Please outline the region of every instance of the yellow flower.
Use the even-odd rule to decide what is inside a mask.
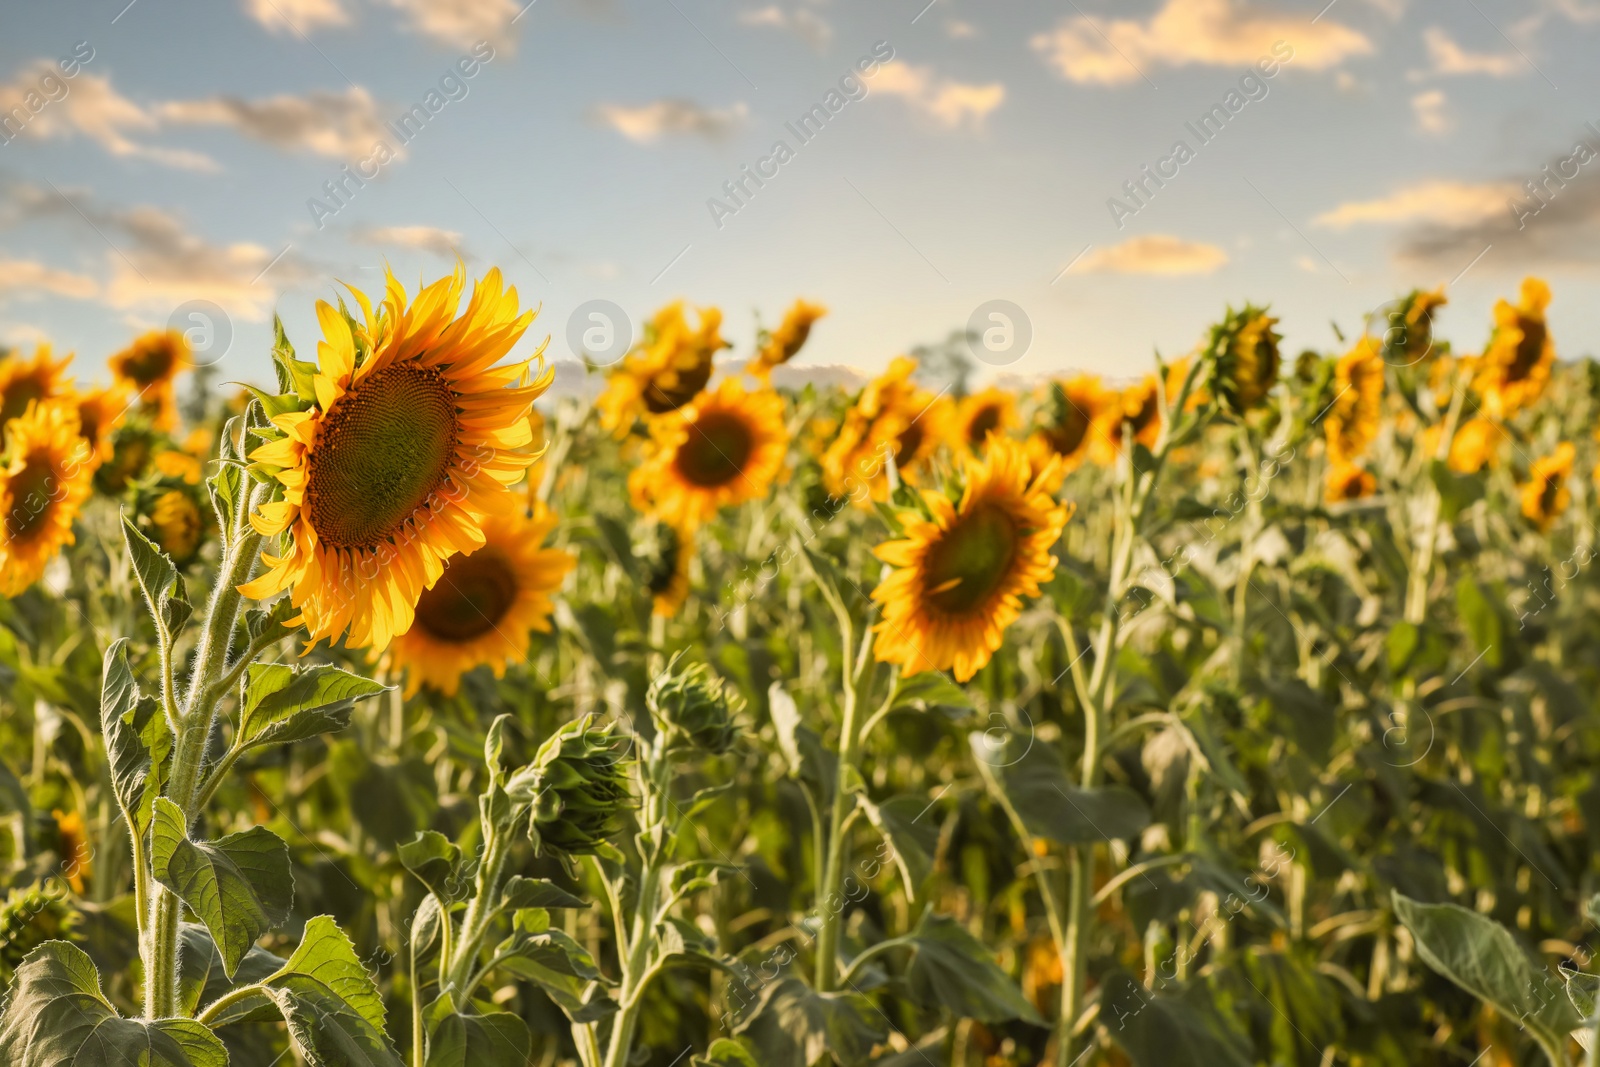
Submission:
[[[932,519],[907,523],[903,538],[879,545],[873,553],[893,569],[871,594],[882,610],[882,621],[875,627],[877,660],[900,665],[905,676],[928,670],[953,669],[957,681],[969,680],[1002,645],[1004,631],[1020,613],[1023,598],[1038,596],[1040,584],[1052,578],[1058,561],[1050,553],[1070,515],[1070,508],[1053,500],[1048,487],[1059,480],[1058,459],[1051,458],[1042,469],[1033,468],[1021,443],[996,437],[983,458],[963,456],[965,485],[958,505],[942,494],[929,491],[922,495]]]
[[[1102,444],[1092,451],[1097,462],[1109,465],[1123,444],[1125,423],[1135,442],[1149,448],[1155,445],[1161,431],[1160,383],[1156,375],[1151,375],[1116,394],[1099,409],[1097,426],[1091,430]],[[1168,386],[1169,399],[1174,389],[1169,381]]]
[[[247,596],[264,599],[288,588],[312,642],[345,634],[350,645],[381,649],[411,626],[418,597],[438,580],[448,557],[483,545],[485,517],[514,509],[518,500],[509,487],[521,480],[531,462],[527,410],[552,380],[541,355],[497,366],[527,330],[534,312],[519,312],[516,290],[505,288],[497,268],[474,285],[468,307],[456,318],[465,284],[461,266],[452,275],[425,286],[409,306],[403,286],[389,273],[384,300],[376,312],[365,294],[351,290],[366,320],[360,324],[325,302],[316,305],[326,339],[319,344],[312,405],[273,417],[272,423],[284,435],[250,453],[257,469],[278,479],[284,498],[263,505],[251,518],[258,533],[281,536],[280,556],[262,555],[269,572],[240,588]]]
[[[994,386],[960,400],[952,423],[951,446],[954,452],[967,451],[982,453],[987,436],[992,432],[1005,437],[1020,424],[1015,399],[1011,393]]]
[[[73,358],[70,354],[57,361],[51,359],[51,348],[47,343],[37,346],[31,361],[13,354],[0,359],[0,426],[24,414],[31,403],[63,397],[71,394],[71,387],[63,372]]]
[[[1542,531],[1547,530],[1554,521],[1570,505],[1571,493],[1565,484],[1575,461],[1575,446],[1569,442],[1561,442],[1553,453],[1535,460],[1530,467],[1528,482],[1521,486],[1521,513]]]
[[[170,433],[177,426],[175,379],[178,374],[193,365],[189,348],[182,333],[175,330],[149,332],[134,341],[132,345],[112,357],[109,363],[116,382],[127,387],[135,393],[141,410],[148,415],[156,428]]]
[[[1331,503],[1361,499],[1373,495],[1376,491],[1376,480],[1372,474],[1354,463],[1337,460],[1330,465],[1326,478],[1326,499]]]
[[[84,893],[92,872],[93,849],[89,842],[85,823],[80,813],[75,810],[65,813],[57,809],[52,811],[56,824],[58,838],[57,853],[61,869],[74,892],[80,895]]]
[[[1499,446],[1510,437],[1501,426],[1492,420],[1479,416],[1468,420],[1459,427],[1450,445],[1447,461],[1449,468],[1457,473],[1475,473],[1487,466],[1497,465]],[[1439,438],[1443,428],[1436,425],[1425,430],[1422,436],[1422,446],[1427,456],[1437,455]]]
[[[180,566],[194,557],[203,541],[205,526],[205,515],[194,495],[176,487],[158,493],[149,507],[147,522],[154,542],[172,557]]]
[[[414,694],[423,684],[448,696],[456,694],[461,676],[477,666],[489,666],[501,678],[507,666],[526,659],[531,632],[550,633],[551,597],[576,563],[576,557],[566,550],[540,547],[557,521],[541,508],[532,519],[517,511],[484,521],[482,547],[450,557],[438,581],[423,593],[416,607],[414,624],[390,646],[391,668],[407,670],[406,695]]]
[[[759,378],[766,378],[774,367],[788,362],[798,353],[807,340],[812,327],[816,320],[828,313],[826,307],[799,299],[791,306],[779,327],[769,335],[747,369]]]
[[[672,618],[682,609],[690,589],[690,569],[695,553],[695,534],[664,525],[661,529],[662,544],[660,556],[650,574],[649,589],[652,596],[652,615]]]
[[[126,392],[122,387],[112,386],[77,394],[73,399],[76,407],[80,434],[90,447],[92,461],[97,467],[113,457],[113,433],[122,423],[127,406]]]
[[[1551,297],[1549,287],[1541,280],[1529,277],[1522,283],[1520,304],[1514,307],[1502,299],[1496,305],[1494,311],[1496,325],[1483,355],[1473,386],[1483,400],[1486,411],[1496,418],[1507,419],[1542,395],[1550,376],[1556,350],[1546,328],[1545,313]]]
[[[711,378],[715,353],[728,346],[719,333],[722,319],[719,308],[700,308],[698,327],[691,327],[685,318],[683,302],[676,302],[658,311],[647,329],[645,340],[609,375],[606,390],[597,401],[602,427],[620,437],[628,433],[638,419],[662,415],[687,405],[699,395]]]
[[[1329,458],[1335,463],[1352,462],[1361,457],[1376,438],[1380,421],[1385,369],[1376,340],[1364,335],[1351,350],[1338,360],[1332,384],[1334,394],[1325,411],[1323,425]]]
[[[703,395],[697,402],[652,422],[651,437],[643,462],[629,475],[628,484],[635,507],[658,520],[691,531],[723,508],[765,496],[783,467],[788,443],[782,398],[768,387],[747,393],[737,379],[727,379],[717,390]]]
[[[1281,360],[1277,342],[1282,338],[1272,330],[1279,320],[1267,315],[1265,311],[1248,306],[1238,312],[1230,314],[1222,324],[1214,390],[1228,409],[1237,414],[1244,414],[1257,406],[1278,382]],[[1181,377],[1177,383],[1169,383],[1169,388],[1181,385]]]
[[[1413,290],[1390,317],[1383,338],[1386,357],[1391,361],[1408,366],[1436,354],[1433,331],[1433,320],[1438,309],[1449,303],[1442,287],[1432,291]]]
[[[1049,387],[1049,396],[1041,411],[1041,423],[1029,439],[1030,453],[1036,466],[1042,466],[1051,455],[1060,456],[1062,472],[1075,471],[1092,452],[1098,457],[1112,455],[1112,444],[1106,437],[1102,411],[1116,396],[1104,389],[1098,376],[1081,375],[1064,382],[1052,382]]]
[[[856,491],[859,486],[867,485],[871,500],[885,500],[888,492],[887,468],[892,456],[903,482],[916,484],[920,468],[930,460],[942,440],[948,439],[949,402],[910,381],[918,365],[912,358],[901,356],[893,360],[886,372],[867,384],[845,417],[838,432],[821,458],[825,488],[836,498],[850,497],[865,503],[867,498]]]
[[[191,485],[198,485],[203,476],[204,466],[201,460],[188,452],[168,449],[156,454],[153,460],[153,465],[160,474],[168,477],[179,478]]]
[[[65,544],[74,543],[72,522],[91,491],[93,471],[90,449],[80,436],[74,410],[65,404],[34,405],[22,416],[6,423],[6,460],[0,476],[0,596],[16,596],[36,581]]]

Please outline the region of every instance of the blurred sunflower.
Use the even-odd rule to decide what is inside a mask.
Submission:
[[[510,490],[532,463],[527,409],[552,381],[540,349],[532,357],[498,366],[533,321],[533,311],[519,312],[515,288],[506,289],[496,268],[474,285],[468,307],[456,318],[466,282],[460,265],[452,275],[425,286],[409,306],[404,288],[390,272],[383,302],[376,311],[365,294],[351,290],[363,313],[364,324],[321,300],[316,304],[324,333],[312,379],[313,397],[299,395],[303,408],[272,417],[280,437],[252,451],[253,469],[278,479],[284,498],[265,504],[251,518],[257,532],[281,536],[281,556],[262,555],[269,570],[240,591],[264,599],[288,588],[312,642],[348,633],[348,643],[380,649],[410,628],[419,595],[437,581],[449,556],[482,546],[484,517],[511,510],[518,502]]]
[[[1094,452],[1097,462],[1109,463],[1123,443],[1124,423],[1135,442],[1149,448],[1154,446],[1161,432],[1160,393],[1161,384],[1156,375],[1151,375],[1116,394],[1098,411],[1099,427],[1095,431],[1107,446]]]
[[[736,378],[727,380],[692,404],[653,422],[644,461],[629,474],[628,485],[635,508],[680,529],[693,530],[722,508],[765,496],[783,466],[788,444],[782,397],[769,387],[747,392]]]
[[[1561,442],[1552,453],[1535,460],[1530,467],[1528,482],[1521,486],[1521,513],[1543,532],[1570,506],[1571,493],[1566,484],[1575,462],[1575,446],[1569,442]]]
[[[58,809],[52,811],[57,833],[57,855],[61,869],[75,893],[83,895],[92,871],[91,862],[94,850],[89,841],[84,819],[78,811],[63,812]]]
[[[893,569],[871,594],[884,614],[875,628],[877,660],[901,665],[904,676],[927,670],[953,669],[957,681],[968,681],[1002,644],[1004,630],[1020,614],[1022,598],[1038,596],[1040,584],[1053,577],[1057,561],[1050,553],[1070,515],[1070,508],[1053,500],[1049,487],[1060,479],[1055,457],[1035,469],[1020,442],[994,437],[983,459],[963,456],[964,487],[958,504],[939,492],[922,493],[930,518],[906,523],[903,538],[878,545],[873,554]]]
[[[775,367],[789,362],[806,343],[813,324],[827,313],[826,307],[799,299],[790,307],[778,328],[765,336],[762,345],[748,367],[748,371],[759,378],[766,379]]]
[[[951,423],[951,444],[954,451],[982,452],[988,434],[993,432],[1005,437],[1020,424],[1015,397],[1010,392],[996,387],[992,387],[964,398],[959,403]]]
[[[1268,315],[1266,311],[1247,305],[1237,312],[1230,310],[1212,338],[1217,354],[1217,362],[1212,389],[1229,411],[1242,415],[1259,405],[1278,381],[1282,357],[1277,344],[1281,338],[1273,329],[1279,320]]]
[[[191,485],[197,485],[203,479],[204,465],[201,459],[187,451],[175,449],[167,449],[156,453],[151,463],[162,476],[181,479]]]
[[[107,436],[111,451],[110,459],[99,464],[94,472],[94,486],[108,496],[118,496],[146,474],[157,451],[168,446],[169,438],[153,429],[144,419],[115,426]]]
[[[145,534],[181,567],[195,559],[203,543],[212,514],[209,502],[197,483],[189,483],[178,477],[164,477],[151,485],[141,488],[136,495],[134,509],[139,525]]]
[[[1542,395],[1550,376],[1556,350],[1546,328],[1545,313],[1552,295],[1547,284],[1540,279],[1529,277],[1522,282],[1520,303],[1514,307],[1503,299],[1497,302],[1494,311],[1496,324],[1479,364],[1473,386],[1482,399],[1487,413],[1501,419],[1510,417]]]
[[[80,435],[90,447],[92,462],[97,466],[111,459],[113,454],[113,433],[121,425],[127,406],[126,390],[121,387],[111,386],[76,394],[74,398],[78,418]]]
[[[166,432],[174,430],[177,424],[175,381],[177,375],[192,366],[191,354],[183,334],[176,330],[150,331],[137,339],[131,345],[111,358],[110,365],[116,382],[134,391],[141,411],[148,415],[156,428]]]
[[[73,358],[70,354],[54,362],[49,344],[39,344],[31,359],[24,359],[13,353],[0,360],[0,425],[23,415],[33,401],[46,401],[69,395],[72,389],[63,372]]]
[[[1064,382],[1050,382],[1048,397],[1040,412],[1039,423],[1029,440],[1029,450],[1036,466],[1041,466],[1052,455],[1060,457],[1063,473],[1077,469],[1090,454],[1109,455],[1111,447],[1103,432],[1102,409],[1115,398],[1104,389],[1098,376],[1081,375]]]
[[[1436,354],[1433,329],[1433,320],[1438,309],[1448,304],[1443,285],[1432,291],[1413,290],[1390,312],[1383,338],[1383,355],[1386,361],[1403,366],[1411,366]]]
[[[0,475],[0,595],[15,596],[35,582],[64,545],[74,543],[73,520],[90,493],[93,472],[88,444],[80,438],[74,410],[63,404],[34,404],[26,413],[5,425],[5,462]]]
[[[690,590],[690,570],[695,550],[695,534],[664,525],[659,528],[660,551],[651,562],[648,585],[652,598],[652,615],[673,618],[682,608]]]
[[[389,650],[391,668],[407,670],[406,695],[412,695],[424,684],[450,697],[457,692],[461,675],[479,666],[489,666],[499,678],[510,664],[526,659],[531,632],[550,633],[551,596],[577,561],[567,550],[540,547],[557,522],[553,515],[542,508],[530,519],[520,510],[487,519],[483,525],[484,544],[473,551],[451,556],[438,580],[420,596],[411,628],[395,638]]]
[[[1380,423],[1385,368],[1376,340],[1364,335],[1351,350],[1337,361],[1331,387],[1334,394],[1325,411],[1323,425],[1328,454],[1333,463],[1352,462],[1361,457],[1376,438]]]
[[[1331,463],[1326,478],[1326,498],[1329,503],[1357,500],[1373,495],[1376,491],[1376,480],[1373,474],[1354,463],[1342,460]]]
[[[920,469],[949,436],[950,402],[944,397],[935,395],[910,380],[918,367],[915,360],[902,356],[895,358],[885,372],[864,387],[821,458],[825,487],[836,497],[851,497],[866,503],[866,497],[857,495],[856,486],[867,485],[872,500],[885,500],[888,492],[887,467],[891,456],[903,481],[915,485]]]
[[[691,328],[684,314],[684,304],[680,300],[659,310],[647,327],[645,339],[609,376],[606,389],[596,402],[603,428],[624,437],[639,418],[666,414],[687,405],[699,395],[711,378],[715,354],[728,345],[720,336],[721,311],[713,307],[699,309],[699,324]]]
[[[1500,445],[1509,438],[1509,434],[1495,421],[1479,416],[1468,420],[1459,427],[1449,447],[1447,462],[1450,469],[1457,473],[1476,473],[1485,467],[1497,464]],[[1422,436],[1422,446],[1426,455],[1437,455],[1439,438],[1443,427],[1436,425],[1426,429]]]

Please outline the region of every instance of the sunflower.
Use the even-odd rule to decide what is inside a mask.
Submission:
[[[625,437],[639,418],[663,415],[687,405],[697,397],[711,379],[714,355],[728,345],[720,336],[721,311],[713,307],[699,309],[699,324],[692,328],[685,317],[683,302],[676,302],[658,311],[647,328],[645,340],[610,374],[605,392],[596,400],[603,428]]]
[[[765,496],[783,466],[788,443],[782,398],[769,387],[747,393],[737,379],[729,379],[694,403],[653,422],[644,461],[629,475],[628,484],[635,508],[683,530],[693,530],[723,507]]]
[[[1096,447],[1093,454],[1097,462],[1109,464],[1122,446],[1125,424],[1134,442],[1149,448],[1155,445],[1161,431],[1160,382],[1156,375],[1150,376],[1112,396],[1098,411],[1098,424],[1092,430],[1103,443],[1103,447]],[[1169,381],[1168,394],[1174,391]]]
[[[1030,454],[1039,467],[1052,455],[1061,457],[1061,468],[1065,473],[1077,469],[1092,452],[1098,457],[1110,455],[1111,443],[1105,436],[1102,411],[1115,396],[1104,389],[1098,376],[1080,375],[1064,382],[1050,382],[1048,397],[1041,410],[1039,424],[1029,439]]]
[[[1460,426],[1450,444],[1447,461],[1449,468],[1456,473],[1477,473],[1487,466],[1496,466],[1500,444],[1509,438],[1508,434],[1497,422],[1480,416],[1469,419]],[[1442,428],[1436,425],[1425,430],[1422,436],[1422,445],[1426,455],[1436,455]]]
[[[156,453],[166,448],[170,442],[165,435],[155,431],[145,420],[137,420],[115,427],[107,436],[112,458],[99,464],[94,471],[95,488],[110,496],[119,496],[132,484],[145,476]]]
[[[1218,353],[1213,389],[1225,407],[1234,413],[1242,415],[1260,404],[1277,382],[1281,363],[1278,341],[1282,338],[1272,330],[1279,320],[1266,314],[1265,310],[1247,305],[1237,313],[1230,310],[1212,341]]]
[[[57,361],[51,359],[51,347],[47,344],[40,344],[29,361],[12,354],[0,360],[0,425],[23,415],[33,401],[46,401],[71,394],[71,387],[62,373],[73,358],[70,354]]]
[[[1349,352],[1338,360],[1332,383],[1334,394],[1324,413],[1324,430],[1328,454],[1335,464],[1353,461],[1363,455],[1378,434],[1384,385],[1384,366],[1377,343],[1371,336],[1363,336]]]
[[[1005,436],[1020,424],[1015,399],[1011,393],[994,386],[960,400],[952,421],[951,446],[954,451],[982,452],[987,435],[992,432]]]
[[[652,598],[652,615],[672,618],[682,609],[690,589],[690,569],[695,553],[694,534],[664,525],[660,527],[660,551],[656,558],[652,560],[648,580],[648,588]]]
[[[775,367],[789,362],[805,344],[815,321],[828,313],[826,307],[799,299],[790,307],[778,329],[766,335],[759,350],[747,369],[752,374],[763,379],[767,378]]]
[[[110,386],[76,394],[73,399],[76,407],[80,435],[90,447],[92,461],[97,467],[113,457],[113,433],[120,426],[127,407],[126,390],[117,386]]]
[[[420,595],[412,627],[395,639],[389,650],[391,670],[407,669],[406,695],[413,695],[423,684],[450,697],[457,692],[461,675],[476,667],[488,665],[499,678],[508,666],[526,659],[531,632],[549,633],[552,608],[551,596],[577,561],[568,550],[540,547],[557,522],[551,513],[540,508],[531,519],[519,510],[484,521],[482,547],[450,557],[438,581]]]
[[[139,524],[152,541],[182,566],[194,559],[203,543],[208,525],[209,505],[197,487],[184,483],[181,479],[169,477],[139,492],[136,510],[139,517]]]
[[[1405,366],[1413,365],[1435,354],[1433,320],[1438,309],[1449,303],[1444,293],[1444,286],[1432,291],[1412,290],[1389,315],[1383,341],[1384,356],[1387,361]]]
[[[1571,493],[1565,484],[1575,461],[1575,446],[1569,442],[1561,442],[1552,454],[1536,459],[1530,467],[1528,482],[1521,487],[1521,513],[1542,531],[1547,530],[1557,517],[1565,511],[1571,500]]]
[[[248,596],[264,599],[288,588],[312,642],[346,633],[348,643],[381,649],[411,626],[418,597],[438,580],[448,557],[483,545],[483,518],[516,506],[510,488],[535,460],[529,452],[528,408],[552,381],[540,350],[528,359],[497,366],[526,331],[535,313],[518,311],[516,289],[506,289],[496,268],[474,285],[468,307],[456,318],[466,280],[459,264],[453,275],[425,286],[410,306],[404,289],[391,272],[377,313],[365,294],[351,290],[363,313],[365,324],[321,301],[317,306],[324,333],[316,365],[294,362],[310,379],[294,401],[301,408],[272,417],[280,436],[250,453],[256,469],[283,484],[283,498],[263,505],[251,518],[257,532],[280,537],[280,556],[262,555],[270,570],[240,589]]]
[[[946,398],[932,394],[911,380],[918,363],[903,355],[893,360],[886,372],[867,384],[845,416],[836,435],[821,458],[825,486],[833,496],[867,500],[854,490],[865,483],[873,500],[886,500],[888,491],[886,471],[891,456],[902,480],[915,485],[920,470],[949,435],[950,403]]]
[[[873,553],[893,569],[871,594],[884,613],[877,627],[876,659],[900,665],[905,676],[928,670],[953,669],[957,681],[965,682],[984,666],[1002,643],[1004,630],[1020,614],[1022,598],[1038,596],[1040,584],[1053,577],[1057,561],[1050,553],[1070,515],[1070,508],[1055,501],[1047,487],[1059,480],[1057,457],[1035,469],[1020,442],[994,437],[983,459],[963,456],[965,483],[959,503],[931,490],[922,495],[930,518],[905,524],[904,538],[879,545]]]
[[[201,481],[204,471],[204,464],[202,460],[186,451],[174,449],[166,449],[153,456],[153,466],[163,476],[180,479],[191,485],[197,485]]]
[[[90,845],[84,819],[78,811],[64,812],[58,809],[52,811],[57,833],[57,853],[61,869],[74,892],[82,896],[92,872],[92,859],[95,849]]]
[[[1373,495],[1376,491],[1376,480],[1373,474],[1354,463],[1346,461],[1335,461],[1329,468],[1326,478],[1326,499],[1331,503],[1356,500]]]
[[[1494,311],[1496,326],[1481,358],[1477,376],[1473,383],[1489,414],[1498,418],[1507,418],[1540,397],[1549,379],[1556,352],[1545,322],[1545,312],[1551,298],[1550,290],[1543,280],[1530,277],[1522,282],[1520,304],[1514,307],[1503,299],[1497,302]]]
[[[16,596],[37,580],[64,545],[74,543],[72,522],[90,492],[93,473],[88,445],[81,439],[74,411],[63,404],[34,404],[25,414],[7,423],[5,461],[0,475],[0,596]]]
[[[171,433],[177,423],[176,396],[174,382],[177,375],[192,366],[191,354],[183,334],[178,330],[150,331],[140,337],[131,345],[111,358],[110,366],[117,383],[126,386],[137,394],[141,411],[147,414],[158,429]]]

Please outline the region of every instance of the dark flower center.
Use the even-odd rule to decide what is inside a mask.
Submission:
[[[1001,585],[1010,572],[1017,547],[1018,532],[1015,520],[1002,508],[992,504],[982,504],[956,521],[928,551],[925,561],[927,599],[934,607],[949,614],[965,614],[984,604]]]
[[[429,635],[444,642],[467,643],[494,629],[515,601],[518,593],[515,573],[508,558],[495,546],[484,546],[469,556],[455,556],[448,562],[442,575],[433,587],[423,592],[416,609],[416,623]]]
[[[681,477],[698,487],[713,488],[725,485],[743,473],[754,446],[754,439],[750,427],[743,418],[733,413],[713,411],[703,414],[689,426],[687,439],[677,449],[673,465]]]

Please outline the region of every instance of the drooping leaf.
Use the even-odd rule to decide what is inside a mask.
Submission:
[[[342,729],[348,725],[355,701],[386,691],[386,686],[326,664],[298,670],[285,664],[255,664],[248,669],[238,741],[243,748],[295,741]]]
[[[1067,845],[1136,837],[1150,822],[1150,812],[1141,797],[1121,785],[1084,789],[1071,783],[1054,750],[1033,737],[1013,738],[997,749],[987,734],[975,731],[969,737],[978,766],[991,788],[1013,808],[1030,834]]]
[[[517,1015],[507,1012],[494,1012],[483,1014],[463,1014],[457,1011],[453,998],[447,993],[435,1000],[423,1012],[427,1041],[426,1067],[525,1067],[531,1054],[532,1038],[527,1026]]]
[[[920,920],[910,940],[916,952],[906,976],[915,997],[927,1006],[941,1005],[959,1017],[972,1018],[987,1024],[1016,1019],[1044,1026],[1044,1020],[1014,982],[994,961],[990,952],[953,917],[926,912]]]
[[[442,834],[433,830],[424,830],[413,840],[400,845],[397,851],[401,863],[441,901],[448,904],[461,895],[462,885],[460,874],[462,850]]]
[[[1176,995],[1157,994],[1135,982],[1126,972],[1116,970],[1107,975],[1102,985],[1100,1023],[1137,1067],[1252,1067],[1254,1061],[1247,1038],[1233,1031],[1209,1002],[1203,988],[1194,987]]]
[[[188,1014],[193,1015],[200,1006],[214,1001],[234,987],[256,983],[275,973],[286,961],[261,947],[254,947],[244,956],[231,980],[227,974],[221,955],[210,933],[204,925],[185,923],[180,928],[180,1001]],[[269,1009],[262,1017],[274,1018]]]
[[[134,571],[152,616],[161,632],[163,645],[170,646],[192,614],[183,581],[170,557],[140,532],[131,520],[124,514],[122,521],[125,542]]]
[[[564,909],[582,909],[590,907],[590,903],[568,892],[547,879],[529,878],[518,875],[507,880],[502,897],[502,907],[508,910],[517,910],[525,908]]]
[[[780,750],[784,755],[792,775],[826,795],[831,794],[838,769],[838,756],[824,747],[821,738],[808,727],[804,726],[796,703],[779,682],[773,682],[769,689],[768,700],[771,718],[776,731]]]
[[[966,692],[948,676],[939,671],[925,671],[899,681],[892,706],[894,710],[913,710],[939,713],[951,718],[959,718],[971,712],[973,705]]]
[[[746,1043],[736,1039],[720,1038],[712,1042],[704,1055],[696,1056],[691,1059],[691,1067],[761,1067],[760,1061],[757,1060]]]
[[[495,955],[507,957],[501,965],[509,972],[539,985],[574,1023],[594,1022],[617,1011],[617,1003],[594,981],[602,977],[591,955],[562,931],[518,929],[496,948]]]
[[[293,899],[293,881],[287,844],[266,828],[259,826],[209,842],[189,840],[181,810],[170,799],[157,799],[152,835],[152,867],[155,878],[172,891],[203,921],[215,940],[230,978],[257,938],[286,919]]]
[[[736,1026],[734,1034],[746,1038],[763,1067],[808,1067],[830,1052],[846,1067],[866,1062],[874,1045],[885,1039],[886,1033],[876,1021],[883,1018],[864,997],[854,993],[819,993],[794,976],[784,976],[766,985],[752,1014]]]
[[[861,803],[870,820],[883,836],[890,849],[890,857],[902,875],[908,897],[915,901],[922,885],[931,871],[939,833],[937,821],[927,817],[934,805],[922,797],[906,795],[889,798],[881,804],[875,804],[862,797]]]

